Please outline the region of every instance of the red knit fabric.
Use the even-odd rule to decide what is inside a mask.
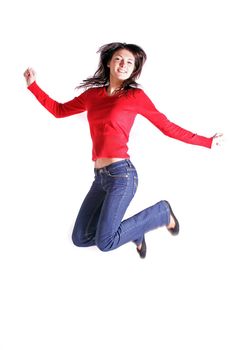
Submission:
[[[93,144],[92,155],[92,159],[103,158],[129,158],[128,149],[127,145],[131,128],[137,114],[144,116],[162,132],[166,135],[170,137],[187,143],[211,148],[213,138],[209,138],[195,134],[182,128],[168,120],[165,115],[159,112],[143,90],[134,87],[124,94],[120,93],[109,96],[106,91],[106,87],[95,88],[91,88],[82,93],[77,97],[65,103],[61,103],[57,102],[51,98],[34,82],[28,88],[45,108],[56,117],[60,118],[69,116],[87,111],[87,116],[90,128],[90,132]]]

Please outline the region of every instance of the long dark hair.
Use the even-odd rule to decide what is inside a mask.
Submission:
[[[134,44],[130,44],[118,42],[114,42],[101,46],[97,52],[100,53],[100,58],[98,68],[94,75],[84,80],[77,88],[81,88],[81,87],[85,88],[105,86],[109,85],[110,72],[110,68],[109,70],[108,64],[112,57],[115,52],[120,49],[126,49],[131,52],[134,56],[135,60],[135,65],[134,70],[130,77],[122,83],[120,90],[127,90],[133,87],[137,87],[138,85],[135,80],[138,79],[141,73],[142,69],[147,57],[146,54],[142,48]]]

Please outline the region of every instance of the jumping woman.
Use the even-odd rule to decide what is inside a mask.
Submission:
[[[146,59],[146,54],[142,48],[133,44],[115,42],[103,46],[99,48],[100,59],[98,68],[94,75],[83,81],[79,86],[85,89],[80,95],[65,103],[57,102],[47,95],[37,84],[35,71],[31,68],[27,69],[24,74],[28,88],[45,108],[57,118],[66,117],[86,111],[90,129],[90,133],[93,145],[92,152],[92,159],[94,163],[94,181],[81,206],[73,229],[72,238],[74,244],[79,247],[86,247],[95,245],[102,251],[109,251],[115,249],[128,242],[135,242],[136,250],[141,258],[146,258],[146,248],[145,233],[163,226],[173,235],[177,235],[179,231],[179,223],[168,201],[163,200],[122,221],[125,213],[137,189],[138,179],[137,172],[130,159],[127,146],[130,132],[137,114],[142,115],[164,134],[172,138],[191,144],[210,148],[214,145],[220,145],[222,138],[222,134],[216,134],[211,137],[200,136],[182,128],[167,119],[165,115],[158,111],[149,98],[136,82],[140,75]]]

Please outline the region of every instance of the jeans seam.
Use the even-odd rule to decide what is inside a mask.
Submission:
[[[91,215],[86,227],[84,235],[87,237],[91,236],[88,234],[88,230],[93,219],[99,207],[99,203],[98,203],[95,208],[95,210],[93,210],[92,215]]]
[[[118,210],[121,206],[121,204],[124,199],[125,199],[126,195],[126,191],[125,191],[123,196],[122,196],[118,206]],[[115,212],[115,214],[113,224],[115,227],[115,223],[117,216],[117,212]],[[126,189],[128,189],[129,181],[129,175],[127,178],[127,182]],[[120,225],[114,233],[115,235],[119,230],[119,229]],[[121,217],[121,221],[122,223],[122,219]],[[120,224],[121,226],[121,223]]]

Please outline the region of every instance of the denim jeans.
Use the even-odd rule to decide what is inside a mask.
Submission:
[[[126,159],[115,163],[100,169],[94,169],[95,175],[94,181],[87,195],[82,204],[73,229],[72,238],[74,244],[80,247],[86,247],[96,245],[100,250],[105,251],[113,250],[126,243],[132,241],[137,245],[141,243],[143,238],[144,234],[159,227],[168,225],[170,220],[170,211],[166,201],[161,201],[122,221],[125,213],[130,203],[136,192],[138,183],[137,171],[130,160]]]

